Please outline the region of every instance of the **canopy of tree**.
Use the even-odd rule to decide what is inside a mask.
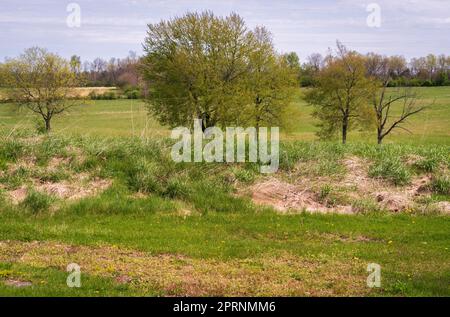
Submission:
[[[143,61],[143,73],[150,86],[149,97],[149,107],[162,123],[173,126],[182,125],[191,125],[195,117],[203,120],[204,128],[217,125],[252,123],[256,125],[264,123],[273,123],[280,124],[284,112],[292,95],[290,91],[297,86],[296,74],[289,65],[286,58],[275,51],[270,34],[265,28],[258,28],[252,31],[247,29],[242,18],[235,14],[223,18],[215,16],[210,11],[201,13],[189,13],[182,17],[150,25],[144,47],[147,54]]]

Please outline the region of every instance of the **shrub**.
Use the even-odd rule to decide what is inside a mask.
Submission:
[[[115,92],[111,91],[106,92],[102,94],[98,94],[94,91],[91,91],[89,94],[89,98],[92,100],[113,100],[117,99],[117,96]]]
[[[421,86],[424,87],[431,87],[433,86],[433,82],[429,80],[426,80],[422,82]]]
[[[139,90],[133,90],[125,92],[125,95],[127,99],[137,99],[141,98],[141,94]]]

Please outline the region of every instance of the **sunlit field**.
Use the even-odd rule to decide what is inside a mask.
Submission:
[[[36,133],[36,116],[7,103],[0,104],[0,295],[7,296],[317,296],[450,296],[450,246],[448,207],[450,183],[448,178],[450,137],[450,87],[437,88],[419,88],[422,103],[431,105],[426,111],[412,118],[407,127],[413,133],[395,132],[387,138],[381,150],[376,144],[375,132],[352,132],[346,147],[337,141],[318,142],[311,108],[302,100],[302,91],[298,92],[296,104],[299,115],[283,130],[279,173],[268,177],[262,176],[255,164],[175,164],[170,158],[170,129],[162,126],[148,114],[143,100],[90,100],[54,119],[52,131],[49,136]],[[82,288],[69,288],[66,284],[66,265],[73,262],[82,266]],[[370,262],[380,264],[382,271],[381,288],[367,288],[367,266]],[[283,209],[286,199],[293,204],[293,209]],[[295,205],[299,197],[311,205]]]
[[[71,109],[64,116],[54,118],[54,133],[61,133],[67,135],[117,136],[157,137],[170,135],[168,128],[162,126],[148,114],[145,102],[138,100],[120,99],[118,100],[89,100],[82,106]],[[450,144],[450,87],[421,87],[416,89],[420,98],[419,103],[430,106],[427,110],[420,114],[411,118],[405,125],[413,134],[398,130],[386,138],[386,143],[433,144]],[[306,105],[302,98],[302,91],[299,91],[295,101],[298,111],[295,117],[287,121],[287,126],[281,129],[284,138],[291,140],[316,140],[315,131],[315,121],[311,116],[312,108]],[[8,133],[14,129],[34,129],[36,121],[36,116],[23,109],[19,110],[11,104],[0,104],[0,126],[3,133]],[[376,132],[373,130],[364,132],[351,132],[349,142],[365,142],[376,143]],[[402,105],[398,104],[393,115],[398,114]]]

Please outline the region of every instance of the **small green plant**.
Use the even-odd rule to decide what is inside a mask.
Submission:
[[[53,198],[46,194],[37,191],[32,189],[28,193],[25,199],[20,205],[35,214],[40,212],[47,211],[50,207],[53,201]]]
[[[7,139],[5,140],[1,140],[0,145],[0,160],[2,159],[6,161],[15,161],[24,154],[25,150],[25,147],[23,143],[18,140],[14,139]]]
[[[431,190],[435,193],[443,195],[450,195],[450,177],[447,175],[442,175],[440,176],[434,177],[430,184]]]
[[[411,175],[409,171],[405,166],[399,159],[398,157],[383,157],[377,161],[370,167],[369,172],[369,177],[378,177],[387,180],[391,182],[395,185],[407,185],[410,181]]]
[[[398,280],[393,283],[394,284],[389,285],[386,289],[389,293],[392,293],[398,295],[407,294],[409,289],[408,284],[407,284],[404,282]]]
[[[324,201],[328,198],[329,198],[330,194],[332,193],[332,189],[331,185],[327,184],[324,184],[320,189],[319,196],[319,200],[323,202]]]
[[[439,160],[435,157],[432,157],[428,158],[421,160],[414,164],[414,166],[420,170],[430,173],[433,172],[435,172],[439,166]]]
[[[41,135],[47,133],[46,127],[44,122],[41,120],[36,120],[34,126],[37,133]]]
[[[237,180],[243,183],[250,183],[254,181],[255,177],[254,172],[251,171],[246,169],[236,168],[234,169],[233,170],[233,174]]]

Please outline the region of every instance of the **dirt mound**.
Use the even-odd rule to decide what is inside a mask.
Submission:
[[[95,195],[107,189],[111,184],[110,180],[99,179],[97,178],[92,180],[74,181],[71,182],[67,181],[54,183],[50,182],[40,183],[35,183],[33,187],[36,190],[43,193],[54,196],[60,199],[69,200],[75,200]],[[12,203],[17,205],[24,201],[28,193],[27,187],[20,187],[22,188],[7,192]],[[87,176],[83,176],[82,179]]]
[[[368,176],[369,162],[359,157],[352,156],[345,158],[342,162],[348,172],[341,179],[321,178],[310,178],[302,176],[292,180],[293,184],[288,183],[275,178],[266,179],[256,184],[250,188],[251,198],[255,204],[271,206],[282,213],[291,210],[302,210],[310,212],[320,212],[325,213],[334,212],[348,214],[358,211],[350,205],[361,200],[370,200],[381,209],[396,212],[412,210],[417,206],[416,198],[430,196],[429,185],[431,178],[428,174],[413,178],[409,186],[401,187],[395,186],[381,179],[372,178]],[[342,194],[345,198],[340,200],[342,205],[329,206],[323,199],[319,199],[318,188],[322,187],[326,185]],[[436,208],[443,213],[449,213],[447,205],[443,203]]]
[[[65,199],[74,200],[94,195],[99,192],[103,191],[111,185],[111,181],[107,180],[99,179],[94,179],[94,180],[81,184],[65,182],[55,183],[46,183],[35,186],[38,191],[46,192],[48,194],[53,195],[61,199]]]
[[[254,203],[261,205],[269,205],[279,211],[284,212],[291,210],[326,213],[334,212],[341,213],[351,213],[352,211],[350,206],[338,206],[330,208],[318,201],[317,196],[315,193],[309,190],[302,189],[294,185],[273,178],[257,184],[250,188],[252,199]]]
[[[13,204],[18,204],[22,202],[26,197],[28,192],[26,188],[22,187],[12,191],[8,192],[8,196],[9,196]]]
[[[384,207],[384,209],[394,212],[398,212],[406,210],[410,208],[411,208],[412,204],[410,199],[405,195],[389,192],[380,192],[382,193],[377,193],[375,194],[377,202]]]

